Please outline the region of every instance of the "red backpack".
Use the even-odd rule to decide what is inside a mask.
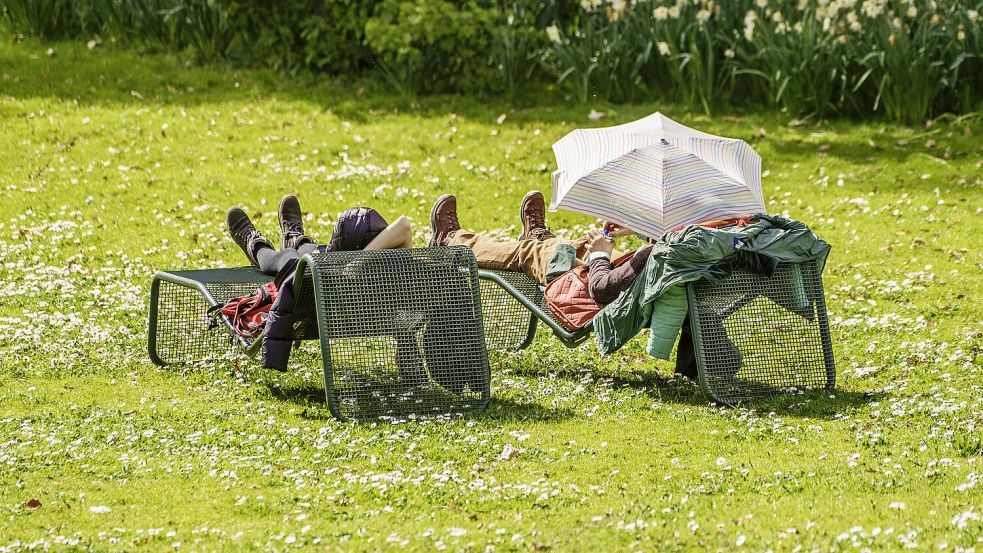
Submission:
[[[212,313],[220,313],[228,321],[235,333],[242,337],[249,338],[255,338],[261,335],[264,329],[268,314],[278,294],[277,287],[273,281],[260,287],[252,294],[233,298],[227,301],[224,305],[211,308]]]
[[[555,278],[546,288],[545,292],[546,304],[551,315],[563,326],[570,331],[577,331],[591,321],[596,314],[603,308],[591,298],[589,291],[588,265],[581,265]],[[612,267],[617,267],[629,261],[633,256],[635,252],[625,252],[612,262]]]

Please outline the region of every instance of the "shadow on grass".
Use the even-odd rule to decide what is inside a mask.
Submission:
[[[478,416],[484,419],[503,422],[545,422],[565,420],[573,416],[575,412],[568,408],[550,408],[534,402],[530,403],[521,403],[508,399],[497,398],[493,396],[486,411]]]
[[[833,390],[813,390],[798,394],[786,394],[758,400],[741,403],[740,407],[751,408],[761,412],[772,412],[784,416],[807,418],[833,418],[858,409],[872,402],[882,399],[884,394],[879,392],[869,392],[835,389]]]
[[[573,410],[565,408],[551,408],[535,403],[521,403],[506,399],[497,398],[493,396],[484,412],[474,414],[473,417],[503,422],[545,422],[562,420],[573,416]],[[300,416],[307,419],[323,419],[330,416],[323,386],[315,383],[298,383],[278,384],[266,382],[266,388],[274,400],[292,403],[304,408]]]
[[[322,421],[332,417],[327,404],[325,392],[323,385],[311,382],[296,382],[284,383],[264,382],[265,386],[273,400],[294,404],[302,409],[299,414],[300,417],[309,420],[318,420]]]
[[[882,398],[883,393],[836,389],[832,390],[817,389],[796,393],[778,393],[772,396],[740,402],[736,405],[726,405],[715,402],[704,392],[698,381],[661,373],[655,370],[621,371],[613,375],[597,374],[592,376],[610,381],[614,389],[629,388],[642,391],[654,401],[702,407],[711,406],[746,408],[765,413],[773,412],[781,416],[830,419],[850,412]],[[550,377],[579,383],[583,377],[583,371],[552,371]],[[545,376],[542,372],[534,369],[517,369],[515,373],[532,377]]]

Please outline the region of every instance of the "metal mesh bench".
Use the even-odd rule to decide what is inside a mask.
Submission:
[[[737,270],[718,282],[698,281],[687,285],[690,326],[693,335],[700,383],[708,395],[716,401],[729,404],[797,389],[814,388],[832,389],[835,383],[835,371],[821,276],[816,260],[797,264],[781,263],[772,277],[746,270]],[[537,322],[544,323],[565,346],[575,347],[587,339],[593,330],[589,325],[576,332],[568,332],[547,311],[541,285],[522,273],[480,270],[482,300],[488,348],[497,351],[513,351],[525,348],[533,341]]]
[[[327,403],[333,415],[343,420],[475,412],[484,409],[490,397],[490,376],[483,332],[477,269],[473,254],[464,247],[310,254],[299,261],[294,287],[295,306],[294,339],[300,340],[320,339]],[[214,326],[206,313],[208,308],[253,291],[271,278],[251,268],[158,272],[152,280],[148,346],[151,359],[158,365],[195,362],[226,357],[238,347],[250,355],[258,351],[262,339],[249,341]]]
[[[719,283],[699,281],[688,285],[689,315],[701,385],[710,396],[719,401],[729,403],[799,389],[833,388],[835,384],[835,368],[820,269],[816,260],[799,263],[779,263],[773,277],[739,268]]]
[[[564,345],[570,348],[576,347],[588,339],[593,331],[590,324],[574,332],[567,331],[548,311],[542,285],[523,273],[496,270],[482,269],[478,273],[481,280],[481,290],[486,332],[486,339],[489,349],[497,351],[517,351],[523,349],[533,342],[538,321],[545,324]]]

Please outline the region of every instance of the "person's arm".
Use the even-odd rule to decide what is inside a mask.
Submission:
[[[412,248],[413,235],[410,221],[404,216],[400,216],[394,222],[390,224],[371,241],[365,246],[365,250],[395,249],[402,248]]]
[[[628,262],[616,267],[611,266],[610,253],[606,256],[594,249],[589,259],[589,292],[593,300],[602,306],[612,302],[623,292],[628,289],[644,268],[651,250],[651,246],[645,246],[636,252]]]

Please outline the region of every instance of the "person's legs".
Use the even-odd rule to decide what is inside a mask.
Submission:
[[[277,251],[271,247],[264,247],[257,252],[257,256],[258,266],[261,271],[271,276],[275,276],[279,273],[280,269],[290,261],[294,259],[298,259],[301,255],[298,250],[293,248]]]
[[[490,269],[522,272],[545,286],[547,273],[558,245],[568,243],[578,249],[578,241],[573,242],[556,239],[541,241],[533,239],[527,239],[505,242],[501,242],[490,237],[478,234],[468,230],[459,230],[449,235],[446,245],[463,245],[469,247],[474,254],[479,267]]]
[[[549,236],[544,241],[533,238],[504,242],[460,228],[457,217],[456,206],[456,198],[452,195],[445,195],[436,202],[431,213],[431,225],[433,232],[431,246],[465,245],[473,251],[479,267],[483,268],[521,272],[545,285],[549,267],[558,245],[567,243],[577,250],[578,258],[586,255],[586,239],[570,241]]]
[[[687,315],[682,324],[681,331],[677,347],[676,358],[675,374],[687,377],[692,380],[698,380],[698,372],[696,360],[694,343],[690,327],[690,319]]]

